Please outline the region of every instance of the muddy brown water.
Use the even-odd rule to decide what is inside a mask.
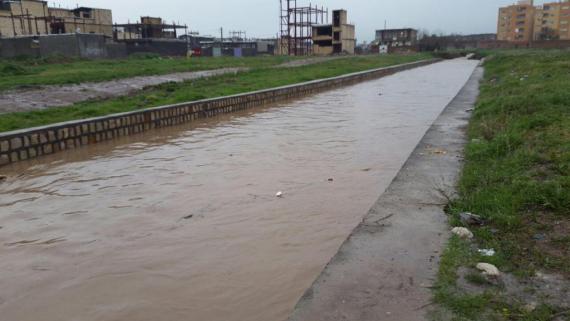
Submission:
[[[160,130],[16,164],[0,169],[8,178],[0,187],[0,320],[82,321],[167,320],[252,321],[285,320],[299,298],[390,182],[433,121],[464,84],[476,65],[477,61],[451,60],[403,72],[384,78],[242,113],[224,116],[194,124]],[[283,191],[283,198],[274,197],[277,191]]]

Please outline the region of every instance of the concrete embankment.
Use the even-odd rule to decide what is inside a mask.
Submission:
[[[387,190],[376,202],[360,224],[354,230],[315,282],[298,303],[289,321],[353,320],[366,321],[408,321],[425,320],[426,311],[431,302],[430,288],[436,277],[440,253],[448,236],[444,206],[447,202],[447,196],[452,194],[462,165],[462,156],[466,138],[465,129],[470,115],[469,110],[474,105],[478,95],[479,82],[483,74],[482,67],[478,67],[467,83],[431,127]]]
[[[335,88],[385,76],[396,72],[427,65],[441,60],[431,59],[422,61],[381,68],[330,78],[242,94],[218,98],[158,107],[144,110],[56,124],[40,127],[4,133],[0,133],[0,166],[45,155],[79,147],[83,145],[93,144],[123,136],[135,134],[157,128],[165,127],[247,109],[270,103],[296,98]]]
[[[2,167],[0,173],[7,178],[0,183],[0,272],[0,319],[54,321],[71,320],[94,321],[128,320],[147,321],[165,320],[286,321],[299,299],[320,273],[380,195],[390,184],[426,132],[472,74],[478,62],[457,58],[397,73],[386,77],[235,113],[146,132]],[[283,191],[282,197],[274,197],[277,191]]]

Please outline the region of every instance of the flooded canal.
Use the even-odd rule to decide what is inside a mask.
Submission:
[[[8,178],[0,187],[0,320],[83,321],[167,320],[212,321],[284,321],[299,298],[390,182],[433,121],[464,84],[478,61],[452,60],[403,72],[384,78],[238,114],[228,115],[198,123],[160,130],[42,158],[35,162],[24,162],[0,169]]]

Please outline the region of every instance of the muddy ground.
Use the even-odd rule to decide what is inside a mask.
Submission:
[[[84,101],[98,99],[105,99],[133,94],[147,87],[170,82],[181,82],[196,79],[217,76],[229,73],[235,73],[249,70],[249,68],[225,68],[212,70],[187,72],[148,76],[142,76],[111,81],[70,85],[39,86],[35,88],[18,89],[0,92],[0,113],[18,112],[65,106]],[[277,66],[277,68],[291,68],[324,62],[343,57],[318,57],[291,61]]]
[[[148,87],[170,82],[181,82],[189,80],[216,76],[229,73],[236,73],[240,71],[247,70],[246,68],[225,68],[213,70],[189,72],[176,73],[164,75],[144,76],[102,82],[60,86],[43,86],[33,89],[22,89],[6,91],[0,94],[0,113],[17,112],[36,110],[52,107],[59,107],[66,106],[83,101],[95,99],[103,99],[121,96],[129,95]]]

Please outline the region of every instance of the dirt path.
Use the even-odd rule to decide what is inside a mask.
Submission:
[[[461,156],[465,141],[464,129],[469,119],[467,110],[473,107],[478,95],[478,83],[482,76],[482,68],[478,68],[466,85],[429,130],[385,193],[379,199],[362,222],[352,233],[312,286],[298,303],[290,321],[358,320],[363,321],[424,321],[426,312],[431,303],[432,295],[430,289],[436,277],[440,252],[448,237],[446,219],[443,208],[447,201],[445,195],[452,193],[461,168]]]
[[[236,73],[240,71],[246,71],[250,68],[224,68],[220,69],[202,71],[184,72],[161,75],[135,77],[104,82],[93,82],[74,85],[57,85],[43,86],[33,89],[19,89],[0,92],[0,113],[19,112],[43,109],[51,107],[59,107],[71,105],[75,103],[93,99],[103,99],[129,95],[141,90],[149,86],[154,86],[170,82],[181,82],[189,80],[217,76],[230,73]],[[291,68],[324,62],[331,60],[337,59],[342,57],[317,57],[312,58],[297,60],[278,65],[276,68]]]
[[[0,93],[0,113],[28,111],[42,109],[50,107],[58,107],[70,105],[75,103],[92,99],[101,99],[128,95],[148,87],[170,82],[182,82],[188,80],[210,77],[247,70],[247,68],[225,68],[221,69],[176,73],[164,75],[144,76],[116,80],[104,82],[90,83],[85,83],[76,85],[52,86],[43,86],[37,89],[33,89],[11,90]]]

